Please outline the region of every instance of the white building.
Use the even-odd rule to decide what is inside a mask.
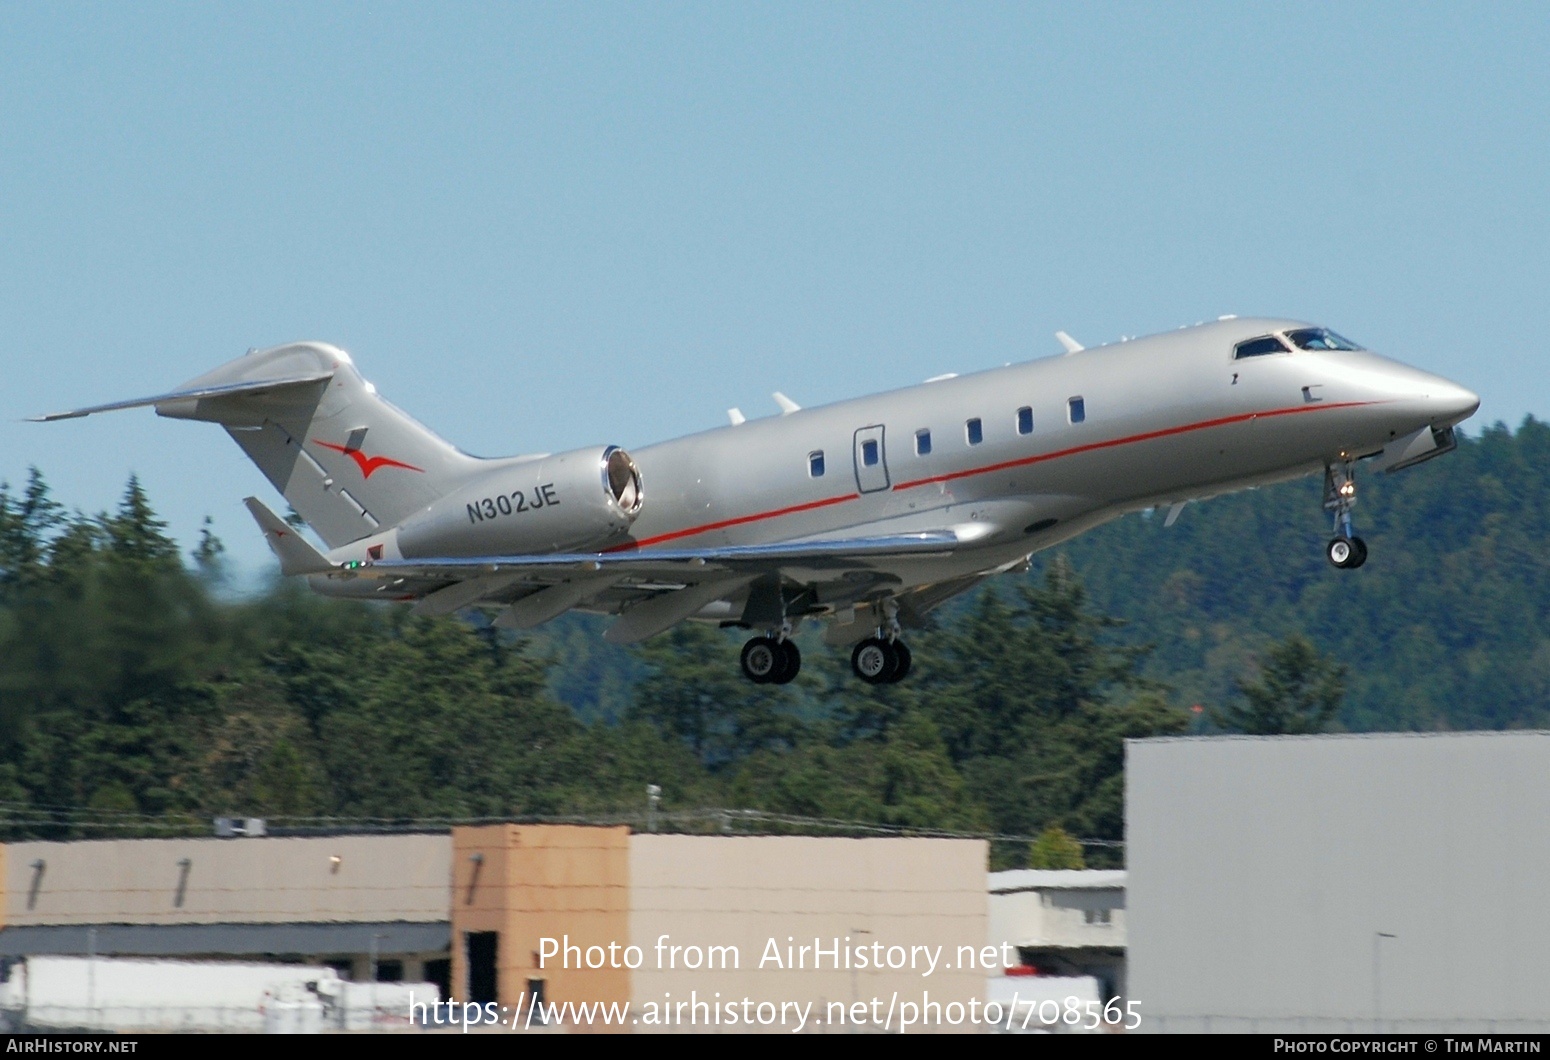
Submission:
[[[1096,977],[1103,997],[1125,996],[1126,898],[1126,872],[1122,870],[1011,870],[988,874],[988,923],[991,945],[1012,944],[1024,965],[1037,969],[1041,975]]]
[[[1546,1033],[1550,1021],[1550,732],[1502,732],[1150,739],[1127,742],[1127,840],[1130,985],[1149,1030],[1271,1032]]]

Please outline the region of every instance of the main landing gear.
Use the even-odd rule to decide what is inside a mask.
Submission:
[[[774,635],[753,637],[745,645],[741,654],[741,667],[746,677],[758,684],[787,684],[798,675],[801,665],[801,657],[797,646],[781,632]]]
[[[897,683],[911,671],[912,653],[900,638],[900,625],[897,618],[898,608],[896,601],[889,599],[881,603],[887,621],[879,628],[877,634],[858,643],[853,650],[851,660],[853,672],[864,682],[875,685]]]
[[[1352,569],[1361,567],[1367,559],[1368,550],[1364,541],[1353,533],[1351,511],[1356,502],[1356,487],[1353,461],[1344,461],[1341,465],[1331,464],[1326,467],[1324,507],[1333,513],[1335,536],[1326,545],[1326,555],[1330,563],[1337,568]]]
[[[903,679],[910,671],[912,659],[911,652],[902,640],[872,637],[859,642],[853,649],[851,663],[853,671],[861,680],[873,685],[894,683]]]
[[[886,620],[875,635],[858,643],[852,651],[851,663],[854,673],[866,683],[875,685],[895,683],[907,676],[912,668],[912,653],[901,639],[896,604],[890,600],[882,605]],[[787,684],[797,677],[801,667],[800,651],[791,639],[792,625],[788,620],[780,629],[748,639],[742,650],[739,662],[744,675],[755,684]]]

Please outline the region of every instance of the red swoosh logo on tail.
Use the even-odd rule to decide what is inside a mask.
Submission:
[[[350,457],[358,466],[364,479],[369,479],[373,472],[384,467],[398,468],[423,473],[423,469],[385,456],[368,457],[360,450],[348,450],[345,446],[314,439],[315,444]]]

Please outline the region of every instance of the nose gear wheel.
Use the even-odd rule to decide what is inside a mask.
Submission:
[[[1353,461],[1346,460],[1338,464],[1332,463],[1326,466],[1324,493],[1324,507],[1333,514],[1335,536],[1326,545],[1326,556],[1332,565],[1341,569],[1354,569],[1364,565],[1368,552],[1365,542],[1354,534],[1351,512],[1356,503],[1356,487]]]
[[[1326,546],[1326,555],[1332,565],[1342,569],[1354,569],[1362,566],[1366,560],[1368,552],[1365,542],[1360,537],[1335,537]]]

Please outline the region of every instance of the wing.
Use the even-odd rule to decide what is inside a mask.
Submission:
[[[954,531],[932,531],[872,537],[846,538],[772,544],[681,549],[634,549],[595,553],[564,553],[532,555],[363,561],[348,568],[366,576],[467,577],[480,573],[550,570],[598,571],[605,568],[663,573],[713,566],[719,570],[771,569],[784,564],[797,563],[845,569],[864,560],[901,556],[951,552],[963,542]]]
[[[951,529],[890,535],[686,549],[635,549],[608,552],[346,562],[327,575],[331,578],[355,578],[378,582],[380,592],[417,599],[417,612],[448,613],[482,601],[508,604],[496,624],[528,629],[576,607],[621,614],[605,636],[613,643],[635,643],[725,601],[724,612],[711,615],[733,623],[781,613],[799,615],[844,604],[879,584],[898,581],[884,569],[893,559],[949,554],[967,542]],[[814,582],[844,586],[820,604],[811,586]],[[747,595],[747,602],[737,610],[731,600]],[[794,580],[797,590],[782,584]]]

